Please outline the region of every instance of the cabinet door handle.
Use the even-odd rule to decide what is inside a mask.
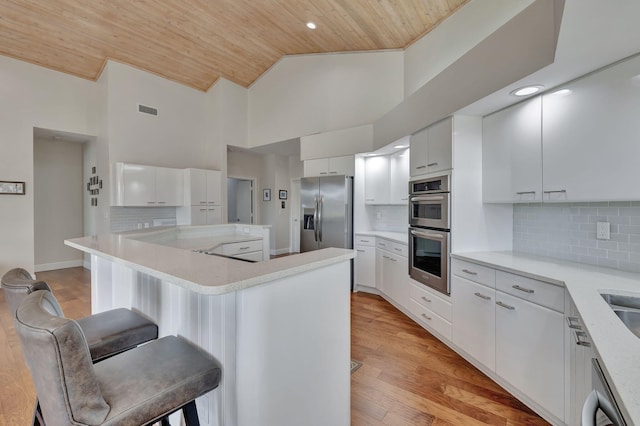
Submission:
[[[394,248],[395,251],[402,252],[402,250],[398,248]]]
[[[202,208],[198,209],[201,211],[205,211],[208,209]]]
[[[361,239],[360,241],[363,242],[367,242],[365,243],[371,242],[369,240],[365,240]]]
[[[240,247],[239,250],[246,250],[250,248],[250,246],[246,246],[244,247]]]
[[[203,204],[207,204],[207,202],[205,201],[201,201],[198,203]]]
[[[421,296],[421,299],[428,303],[431,303],[432,301],[432,300],[425,297],[426,296]]]
[[[567,192],[566,189],[562,189],[560,190],[552,190],[544,191],[542,192],[546,194],[557,193],[565,193]]]
[[[396,259],[389,257],[389,261],[390,260],[394,262],[397,262],[397,259]]]
[[[535,191],[523,191],[519,192],[516,192],[517,195],[534,194],[537,192]]]
[[[155,204],[155,202],[153,201],[148,201],[147,204]]]
[[[497,305],[507,309],[510,310],[515,310],[515,307],[513,306],[508,305],[500,301],[497,301],[496,303]]]
[[[386,247],[386,244],[384,243],[378,243],[379,246]]]
[[[463,272],[470,275],[478,275],[478,273],[474,271],[471,271],[467,269],[463,269],[462,272]]]
[[[366,250],[357,249],[357,252],[364,253],[365,251]]]
[[[430,167],[438,165],[438,163],[436,162],[432,163],[427,164],[428,167]]]
[[[512,288],[513,288],[520,291],[531,294],[535,293],[534,292],[534,290],[522,287],[518,285],[513,285]]]
[[[590,347],[591,343],[587,340],[587,336],[585,332],[581,331],[575,331],[574,334],[574,338],[577,345],[580,346]]]
[[[329,174],[337,174],[337,172],[336,171],[333,171],[329,172]]]
[[[158,201],[158,204],[166,204],[166,202],[164,201]]]
[[[582,330],[582,328],[580,324],[580,320],[576,317],[568,317],[570,316],[566,317],[566,320],[569,328],[578,330]]]
[[[431,321],[432,319],[433,318],[426,315],[427,314],[422,313],[421,316],[427,320]]]
[[[326,172],[320,172],[320,175],[325,175],[328,173]]]
[[[416,169],[423,169],[427,167],[427,165],[420,165],[422,166],[417,166]]]
[[[477,292],[475,293],[474,294],[474,295],[482,299],[487,300],[491,300],[491,297],[484,295],[478,292]]]

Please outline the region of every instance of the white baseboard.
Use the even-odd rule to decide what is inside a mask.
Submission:
[[[35,265],[34,272],[38,272],[54,270],[75,267],[84,267],[84,262],[82,259],[78,259],[78,260],[59,262],[50,263]]]

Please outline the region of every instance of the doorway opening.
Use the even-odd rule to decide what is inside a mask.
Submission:
[[[248,178],[228,177],[227,182],[228,214],[227,223],[234,223],[254,224],[254,193],[255,183],[254,179]]]

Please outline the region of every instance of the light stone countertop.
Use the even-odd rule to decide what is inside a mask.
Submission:
[[[179,248],[133,239],[131,235],[105,234],[66,240],[64,244],[87,253],[98,256],[160,279],[169,281],[197,293],[212,295],[229,293],[337,263],[354,258],[356,253],[354,250],[331,248],[294,255],[256,263],[250,263],[239,260],[193,252],[189,249]]]
[[[578,310],[613,392],[628,425],[640,425],[640,339],[630,332],[600,295],[606,293],[636,296],[640,297],[640,274],[600,267],[511,252],[479,252],[475,253],[452,253],[452,258],[464,260],[525,276],[557,285],[565,286]]]
[[[380,231],[357,231],[354,235],[360,235],[373,236],[380,237],[398,243],[408,245],[408,231],[405,233],[392,232]]]

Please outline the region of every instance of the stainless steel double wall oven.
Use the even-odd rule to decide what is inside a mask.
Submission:
[[[450,175],[435,177],[409,181],[409,246],[410,252],[409,275],[415,280],[445,294],[450,294],[449,284],[450,222]]]

